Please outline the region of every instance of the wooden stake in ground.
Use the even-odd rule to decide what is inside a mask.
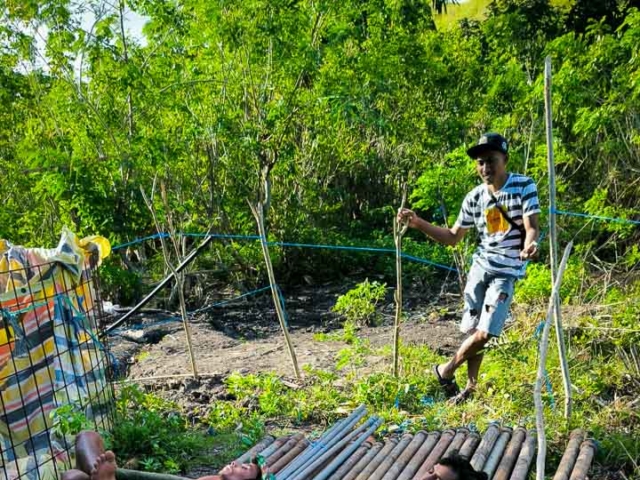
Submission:
[[[266,237],[266,231],[264,221],[263,205],[260,203],[256,206],[250,203],[251,210],[256,220],[258,227],[262,250],[266,266],[271,289],[272,296],[279,322],[282,330],[296,378],[301,379],[300,372],[294,347],[291,341],[283,310],[273,269]]]
[[[545,110],[547,151],[549,182],[549,229],[550,255],[552,285],[554,284],[557,273],[557,253],[556,204],[556,194],[555,169],[553,147],[552,122],[551,77],[551,57],[546,57],[545,62]],[[554,322],[556,329],[556,334],[565,395],[565,419],[570,419],[572,407],[572,390],[563,332],[559,297],[555,299],[554,310]]]
[[[394,216],[393,224],[394,234],[394,239],[396,250],[396,271],[397,283],[394,297],[396,305],[393,340],[393,375],[398,378],[399,370],[400,327],[402,316],[402,238],[408,228],[408,223],[398,224],[397,217]],[[406,183],[403,187],[403,194],[400,209],[404,208],[406,200]]]
[[[544,480],[545,476],[546,448],[546,443],[544,419],[544,407],[542,401],[542,387],[545,382],[546,372],[546,363],[551,322],[556,301],[559,301],[559,291],[562,279],[573,244],[571,241],[565,249],[553,287],[548,307],[546,319],[540,342],[539,351],[539,362],[537,376],[534,391],[534,400],[536,412],[536,421],[538,444],[538,450],[536,468],[536,480]]]
[[[171,271],[177,283],[181,316],[185,333],[187,345],[192,371],[193,377],[197,379],[198,375],[197,366],[193,350],[190,327],[186,307],[186,302],[184,296],[184,273],[177,271],[171,262],[169,253],[162,230],[153,206],[153,202],[147,196],[144,190],[141,188],[141,193],[146,204],[150,211],[161,242],[164,260],[166,265]],[[175,230],[171,234],[173,240],[178,260],[180,260],[180,253],[174,238]],[[151,191],[155,190],[155,178],[154,183]]]

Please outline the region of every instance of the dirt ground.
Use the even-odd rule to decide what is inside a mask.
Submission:
[[[199,374],[222,377],[234,372],[244,373],[273,372],[288,378],[294,375],[270,295],[266,293],[258,297],[251,297],[216,308],[195,317],[191,325],[192,344]],[[110,341],[112,351],[129,380],[143,380],[158,383],[166,381],[165,376],[190,374],[191,369],[184,329],[181,322],[162,323],[169,315],[154,313],[140,315],[132,321],[135,328],[123,328]],[[331,310],[338,296],[351,287],[342,285],[326,285],[321,287],[284,290],[291,334],[300,366],[307,365],[314,368],[331,369],[335,366],[337,353],[345,346],[344,342],[313,339],[315,334],[336,331],[341,327],[341,321]],[[453,352],[462,338],[454,321],[460,318],[461,302],[459,296],[450,294],[440,295],[436,298],[415,294],[405,299],[405,314],[407,319],[402,327],[402,337],[404,342],[422,344],[442,353]],[[393,318],[395,306],[390,297],[380,309],[379,326],[361,328],[359,335],[369,340],[372,346],[382,346],[391,343]],[[375,369],[379,364],[374,357],[367,360]]]

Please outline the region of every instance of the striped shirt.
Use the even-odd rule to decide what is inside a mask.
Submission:
[[[475,227],[479,233],[480,243],[473,257],[475,263],[490,273],[505,276],[522,277],[524,262],[520,259],[521,237],[521,231],[513,227],[499,211],[495,201],[491,197],[485,184],[481,184],[466,195],[456,222],[457,226],[466,229]],[[518,225],[523,225],[523,217],[539,213],[540,209],[536,185],[532,179],[523,175],[511,173],[502,188],[494,193],[495,198],[501,206],[505,208],[509,217]]]

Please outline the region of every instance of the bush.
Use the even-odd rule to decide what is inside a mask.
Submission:
[[[344,316],[347,323],[360,324],[374,324],[376,319],[376,307],[379,302],[384,299],[386,291],[386,284],[381,284],[378,282],[369,282],[367,278],[365,281],[359,284],[353,289],[342,295],[338,299],[332,310],[337,313]]]

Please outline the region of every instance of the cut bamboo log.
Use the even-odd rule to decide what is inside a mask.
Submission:
[[[583,441],[585,436],[583,430],[577,429],[571,432],[567,447],[562,457],[557,470],[552,480],[569,480],[580,451],[580,446]]]
[[[356,480],[367,480],[370,476],[395,447],[399,441],[393,437],[385,442],[384,446],[365,468],[362,470],[356,478]]]
[[[273,464],[268,470],[274,474],[279,472],[287,465],[297,457],[307,447],[309,443],[307,439],[302,439],[288,452],[282,457]]]
[[[342,480],[354,480],[365,467],[373,460],[383,447],[383,443],[377,441],[360,460],[357,464],[352,467],[351,470],[346,473]]]
[[[419,480],[429,472],[440,459],[449,446],[455,435],[455,430],[444,430],[442,433],[438,442],[434,447],[413,478],[415,480]]]
[[[468,460],[473,456],[477,448],[480,443],[481,439],[480,435],[476,432],[470,432],[466,438],[459,452],[460,456]]]
[[[389,469],[411,442],[414,436],[410,434],[404,434],[398,443],[395,447],[389,454],[380,464],[373,473],[369,476],[369,480],[381,480]]]
[[[524,442],[513,471],[509,480],[526,480],[535,454],[537,441],[535,432],[531,431],[527,431],[527,436]]]
[[[500,434],[499,427],[495,424],[491,424],[488,428],[481,440],[475,452],[470,461],[471,464],[476,471],[481,471],[495,444]]]
[[[458,452],[459,453],[470,431],[466,428],[458,428],[452,441],[447,449],[442,456],[444,458],[450,454],[454,452]]]
[[[589,439],[581,443],[580,451],[571,475],[570,480],[584,480],[586,479],[594,457],[597,450],[597,446],[593,440]]]
[[[424,442],[427,437],[427,433],[423,431],[420,431],[416,433],[411,441],[393,463],[382,478],[382,480],[396,480],[401,473],[409,463],[415,454]]]
[[[262,455],[266,461],[265,466],[270,467],[276,462],[290,451],[304,438],[302,434],[299,433],[291,437],[278,449],[269,455]]]
[[[440,432],[433,432],[428,434],[426,439],[405,468],[401,473],[397,480],[411,480],[429,455],[438,442],[440,436]]]
[[[526,439],[527,431],[522,427],[518,427],[514,432],[505,452],[497,468],[493,477],[493,480],[509,480],[510,475],[516,462],[524,441]]]
[[[290,477],[293,480],[306,480],[312,478],[312,474],[320,468],[329,460],[345,447],[353,439],[359,437],[366,430],[375,427],[373,431],[379,426],[379,419],[375,418],[371,418],[356,429],[352,431],[345,436],[341,437],[333,446],[322,452]],[[360,443],[364,442],[371,432],[364,437]],[[328,471],[329,475],[334,471]],[[317,478],[321,478],[319,474]],[[349,446],[346,450],[349,450]]]
[[[492,478],[511,437],[512,429],[508,427],[503,427],[500,432],[500,434],[482,470],[487,474],[489,479]]]
[[[274,442],[261,452],[258,454],[265,460],[271,456],[282,447],[283,447],[290,438],[289,436],[284,436],[277,438]]]
[[[274,437],[270,435],[267,435],[254,446],[242,455],[235,460],[235,463],[240,464],[245,463],[253,457],[265,449],[275,441]]]
[[[346,474],[365,456],[372,446],[370,442],[366,441],[340,466],[336,472],[329,477],[328,480],[338,480],[343,479]]]
[[[323,467],[319,474],[312,478],[316,480],[325,480],[342,465],[342,463],[358,449],[362,443],[366,441],[369,436],[374,434],[377,429],[382,425],[382,420],[374,416],[361,427],[353,432],[355,440],[349,445],[349,437],[334,447],[335,451],[329,450],[326,455],[328,459],[336,456],[328,465]],[[368,429],[361,434],[356,436],[356,432],[368,425]],[[308,477],[301,475],[299,480],[306,480]]]

